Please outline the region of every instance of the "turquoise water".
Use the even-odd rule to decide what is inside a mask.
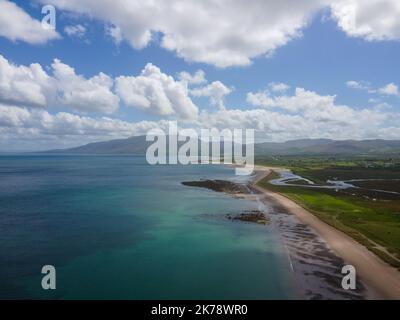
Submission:
[[[237,199],[207,190],[182,186],[181,181],[205,178],[234,179],[234,169],[223,166],[200,165],[192,166],[148,166],[143,157],[114,156],[9,155],[0,157],[0,298],[96,299],[281,299],[293,297],[287,260],[277,234],[272,227],[229,221],[223,217],[228,213],[238,213],[259,207],[256,202]],[[46,264],[55,265],[57,272],[57,290],[46,291],[41,288],[41,267]]]

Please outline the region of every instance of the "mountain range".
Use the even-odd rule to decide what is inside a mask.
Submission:
[[[265,142],[255,144],[255,152],[256,156],[271,155],[359,155],[400,154],[400,140],[384,140],[380,139],[370,140],[347,140],[313,139],[302,139],[300,140],[293,140],[281,143],[277,142]],[[127,154],[144,155],[149,145],[153,143],[146,141],[146,136],[136,136],[125,139],[121,139],[91,143],[76,148],[52,150],[46,152],[48,153],[88,154]]]
[[[300,140],[292,140],[284,142],[264,142],[255,144],[255,152],[256,156],[271,155],[348,155],[367,154],[371,155],[388,154],[400,154],[400,140],[384,140],[380,139],[370,140],[341,140],[319,139],[302,139]],[[147,149],[153,142],[147,142],[145,136],[135,136],[130,138],[91,143],[78,147],[67,149],[50,150],[46,153],[90,154],[121,154],[144,155]],[[178,147],[184,143],[185,142],[179,142]],[[221,149],[224,147],[222,143]]]

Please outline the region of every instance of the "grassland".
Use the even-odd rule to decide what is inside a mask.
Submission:
[[[278,192],[293,200],[325,222],[346,233],[378,255],[383,259],[394,266],[400,269],[400,195],[378,192],[371,190],[372,189],[395,191],[399,189],[400,181],[389,180],[382,180],[359,182],[363,189],[352,188],[338,191],[327,189],[310,189],[301,185],[295,186],[278,186],[272,185],[268,182],[280,175],[273,170],[270,175],[259,182],[260,186],[273,191]],[[400,167],[393,159],[374,161],[374,165],[358,159],[345,160],[341,159],[336,161],[325,159],[286,158],[278,162],[275,158],[273,165],[288,168],[300,175],[317,183],[324,183],[329,179],[347,180],[354,179],[400,179]]]

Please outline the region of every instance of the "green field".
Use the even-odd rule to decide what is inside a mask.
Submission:
[[[367,181],[359,183],[364,189],[351,188],[337,191],[330,189],[312,189],[301,186],[274,186],[268,182],[278,177],[278,173],[274,171],[259,183],[262,187],[282,194],[295,201],[327,223],[348,234],[394,266],[400,268],[400,195],[371,191],[375,189],[391,191],[398,191],[400,181],[388,180]],[[318,183],[325,183],[327,179],[349,180],[354,179],[400,179],[400,166],[390,165],[383,161],[373,166],[367,166],[351,160],[337,162],[314,159],[310,162],[310,159],[286,159],[279,164],[274,164],[283,167],[291,168],[293,172]]]

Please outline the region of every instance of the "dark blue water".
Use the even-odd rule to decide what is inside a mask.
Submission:
[[[257,203],[201,189],[182,186],[181,181],[205,178],[234,179],[234,170],[224,166],[199,165],[193,166],[148,166],[143,157],[122,156],[9,155],[0,157],[0,298],[111,299],[271,299],[292,297],[288,266],[278,235],[270,227],[229,221],[223,217],[228,213],[234,214],[257,208]],[[57,272],[57,290],[46,291],[41,288],[41,267],[48,264],[55,265]]]

